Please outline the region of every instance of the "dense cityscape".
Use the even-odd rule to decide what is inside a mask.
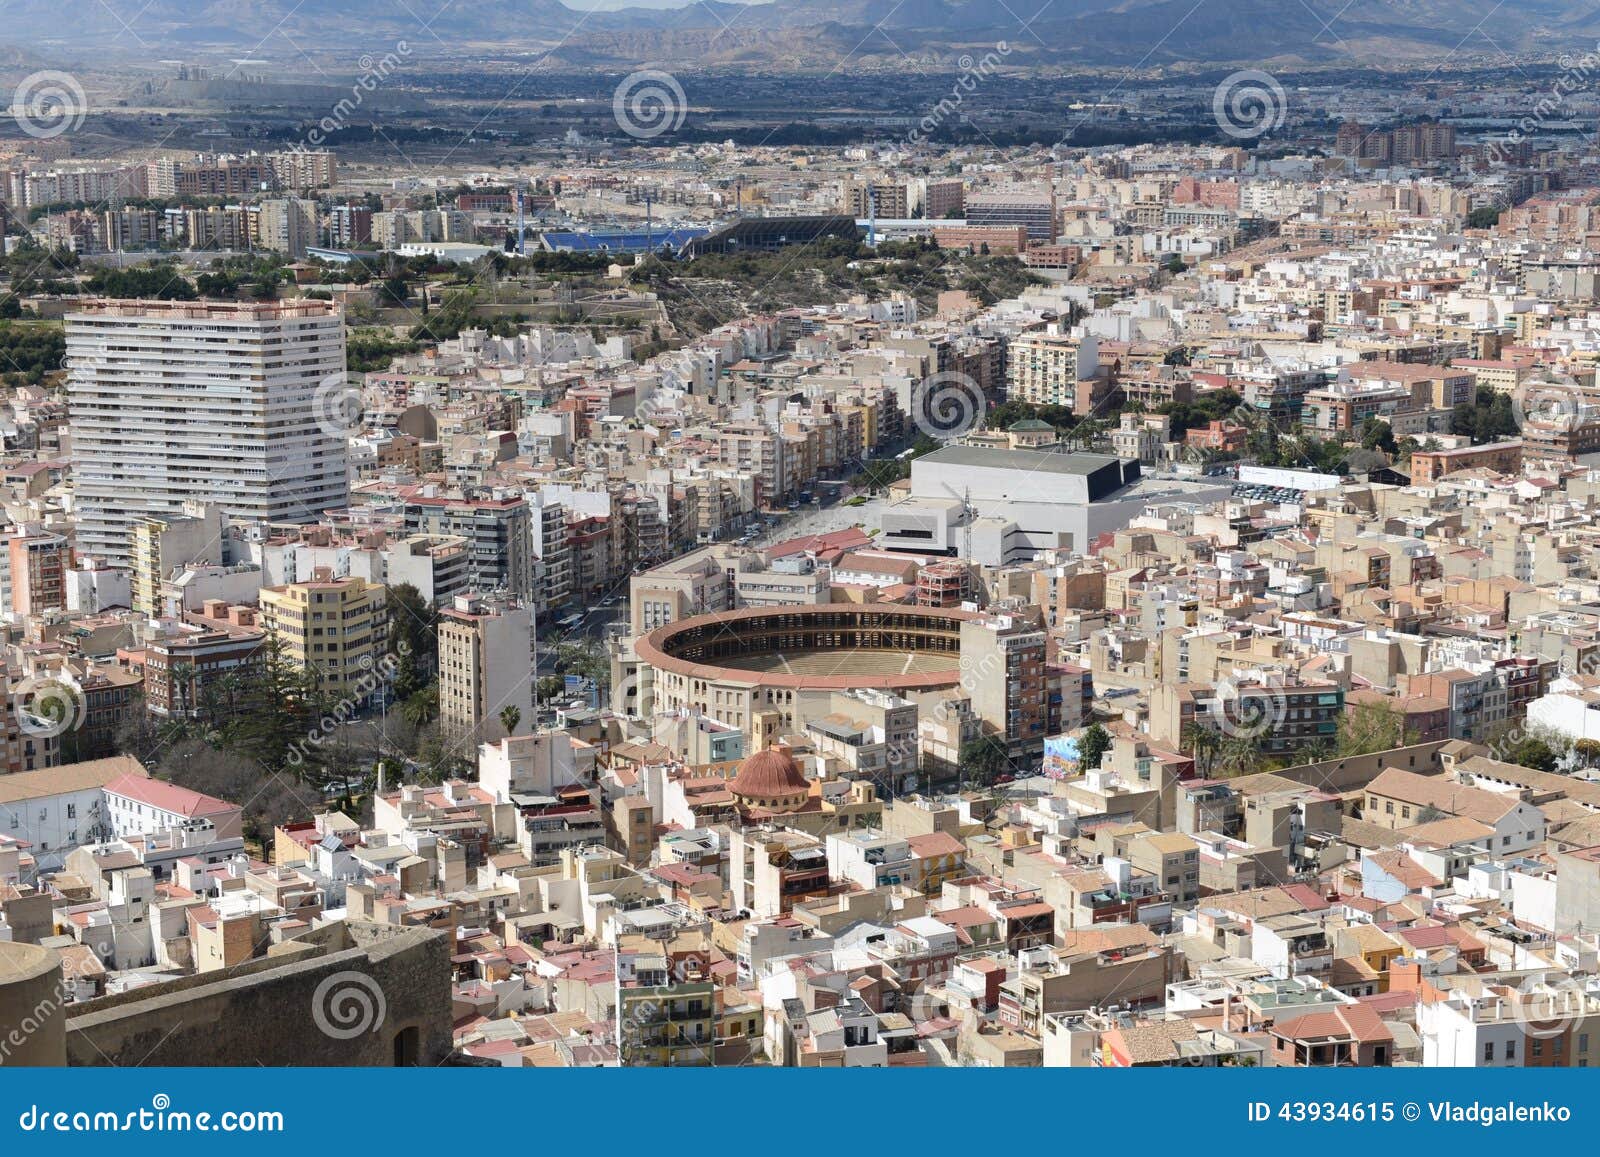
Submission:
[[[182,6],[102,4],[74,48],[48,7],[21,0],[0,41],[0,584],[0,1066],[1583,1068],[1600,1062],[1600,377],[1600,43],[1538,27],[1504,50],[1497,23],[1404,27],[1312,8],[1300,51],[1235,62],[1214,23],[1157,54],[1154,5],[1002,19],[911,26],[834,4],[803,25],[801,4],[550,12],[541,48],[492,44],[496,3],[409,17],[364,0],[344,19],[274,3],[259,30],[184,26]]]

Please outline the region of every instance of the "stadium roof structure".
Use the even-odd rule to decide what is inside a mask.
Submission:
[[[812,216],[762,217],[739,218],[691,242],[683,254],[690,258],[708,254],[721,254],[751,251],[762,252],[777,251],[792,245],[808,244],[824,237],[836,237],[853,241],[861,239],[862,231],[853,217],[845,215],[818,215]]]
[[[686,227],[673,229],[606,232],[572,231],[547,231],[540,235],[540,246],[548,251],[596,253],[601,252],[640,253],[667,250],[677,253],[693,240],[705,236],[710,230],[704,227]]]

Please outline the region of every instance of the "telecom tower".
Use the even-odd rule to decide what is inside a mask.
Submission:
[[[516,251],[519,256],[525,256],[525,242],[526,236],[525,223],[524,188],[519,184],[516,190],[517,234],[517,246]]]

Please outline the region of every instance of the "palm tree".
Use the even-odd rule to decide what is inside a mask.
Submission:
[[[193,699],[196,669],[192,664],[181,662],[172,667],[170,674],[173,701],[173,713],[182,718],[187,719],[194,707]]]
[[[229,721],[233,719],[237,712],[240,698],[247,689],[246,680],[240,668],[235,667],[228,670],[217,680],[216,687],[226,704]]]
[[[1324,762],[1331,757],[1332,751],[1329,743],[1322,739],[1315,739],[1301,749],[1297,762],[1301,764],[1314,764]]]
[[[1260,753],[1254,737],[1242,735],[1230,737],[1222,743],[1222,763],[1231,770],[1231,774],[1240,776],[1249,774],[1256,769],[1260,761]]]
[[[1196,721],[1191,721],[1185,728],[1182,743],[1192,755],[1195,761],[1197,774],[1202,778],[1209,779],[1215,773],[1217,761],[1222,745],[1222,737],[1215,731]]]
[[[508,737],[513,735],[521,721],[522,714],[519,708],[513,704],[508,704],[499,712],[499,719]]]
[[[438,717],[439,708],[437,687],[433,686],[418,692],[405,700],[401,707],[400,712],[405,721],[415,727],[422,728]]]

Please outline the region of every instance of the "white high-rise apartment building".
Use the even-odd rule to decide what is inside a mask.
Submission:
[[[343,315],[335,304],[311,299],[269,303],[106,301],[66,316],[66,330],[73,487],[79,552],[129,564],[131,525],[142,515],[182,515],[187,500],[219,504],[234,521],[308,522],[348,501],[348,416]]]

